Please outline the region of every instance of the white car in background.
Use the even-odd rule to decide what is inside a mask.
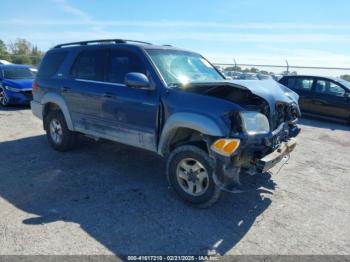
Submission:
[[[0,64],[4,65],[13,64],[11,63],[10,62],[6,60],[1,60],[0,58]]]
[[[232,79],[240,79],[240,77],[242,74],[241,72],[233,71],[225,71],[224,74],[226,78],[228,77]]]

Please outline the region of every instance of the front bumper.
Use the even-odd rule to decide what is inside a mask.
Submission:
[[[20,92],[13,92],[8,90],[4,90],[9,103],[9,104],[18,105],[28,105],[32,99],[32,94],[31,90],[24,90]]]
[[[295,139],[293,139],[293,138],[286,142],[283,142],[276,150],[262,158],[256,163],[257,171],[261,173],[265,173],[273,167],[278,163],[287,155],[292,152],[295,148],[297,143]]]
[[[242,185],[242,180],[246,174],[251,175],[265,173],[280,162],[281,160],[295,149],[297,143],[295,137],[299,134],[300,130],[295,123],[285,123],[268,135],[250,136],[240,136],[241,144],[239,148],[232,156],[228,157],[220,155],[214,152],[210,152],[215,164],[215,181],[217,185],[226,190],[232,191],[232,188],[236,188],[237,185]]]

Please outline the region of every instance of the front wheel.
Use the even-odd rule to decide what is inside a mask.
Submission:
[[[4,107],[8,105],[8,99],[3,88],[4,87],[0,87],[0,105]]]
[[[168,181],[180,198],[199,208],[207,208],[214,204],[220,197],[221,191],[215,183],[213,179],[214,165],[207,152],[195,146],[185,145],[177,148],[171,153],[167,161],[167,173]]]

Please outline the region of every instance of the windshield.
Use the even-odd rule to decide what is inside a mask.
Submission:
[[[148,53],[164,79],[168,86],[175,85],[185,85],[189,83],[203,82],[207,82],[220,80],[224,80],[223,76],[204,58],[197,54],[183,51],[171,50],[147,50]]]
[[[350,90],[350,82],[342,79],[339,79],[338,82],[340,83],[348,89]]]
[[[4,78],[7,79],[30,79],[34,78],[34,74],[31,72],[29,68],[25,67],[5,67],[3,68],[4,74]]]

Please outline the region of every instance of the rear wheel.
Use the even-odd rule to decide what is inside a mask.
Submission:
[[[5,107],[6,106],[8,105],[8,98],[7,98],[4,90],[3,87],[0,87],[0,105]]]
[[[206,151],[194,146],[180,146],[173,151],[170,155],[167,162],[167,173],[168,181],[180,198],[199,208],[207,208],[214,204],[219,198],[221,194],[221,190],[218,188],[213,179],[213,173],[214,171],[213,162]]]
[[[47,135],[48,140],[51,145],[55,150],[60,151],[66,151],[71,149],[75,146],[77,137],[76,138],[76,134],[68,129],[64,116],[61,111],[50,111],[44,120],[44,124]]]

